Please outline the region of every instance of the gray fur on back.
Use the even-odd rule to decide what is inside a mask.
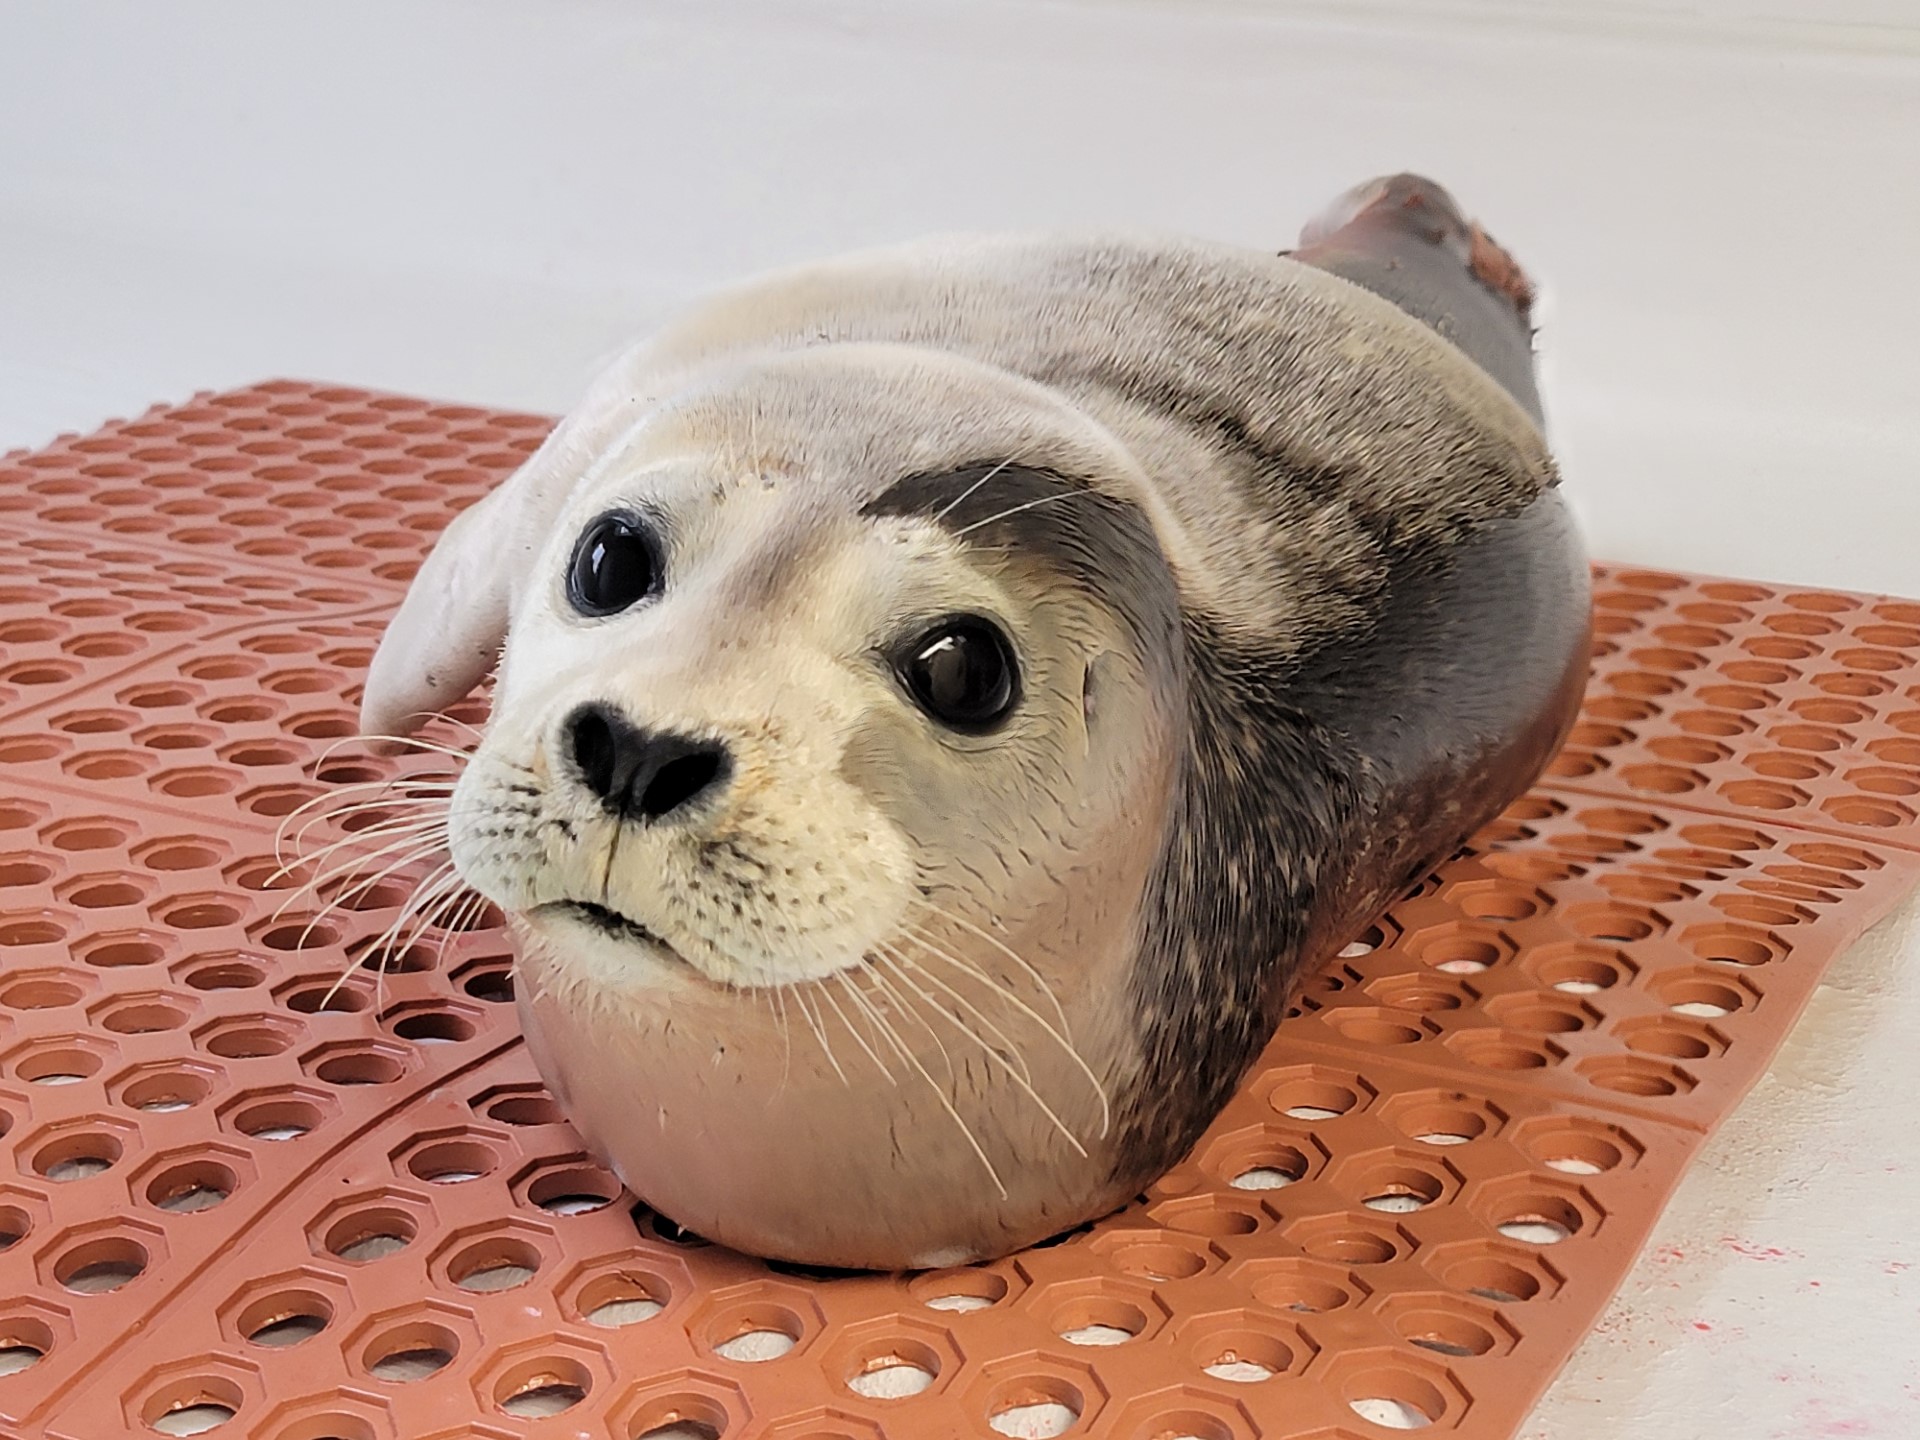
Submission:
[[[1420,539],[1454,540],[1485,519],[1513,513],[1558,479],[1538,430],[1508,395],[1450,343],[1361,287],[1282,257],[1224,246],[1123,237],[1041,239],[958,238],[863,254],[751,282],[702,306],[645,353],[657,377],[762,350],[885,341],[965,356],[1047,385],[1095,419],[1141,463],[1151,494],[1130,494],[1117,477],[1084,477],[1144,504],[1189,604],[1235,634],[1251,633],[1287,652],[1376,609],[1387,582],[1388,552]]]

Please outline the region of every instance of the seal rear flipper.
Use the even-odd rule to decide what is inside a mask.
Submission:
[[[1422,176],[1401,174],[1369,181],[1347,192],[1304,228],[1292,258],[1346,279],[1383,297],[1426,324],[1462,350],[1503,387],[1540,426],[1544,423],[1533,371],[1531,308],[1535,289],[1514,259],[1476,224],[1468,220],[1445,189]]]

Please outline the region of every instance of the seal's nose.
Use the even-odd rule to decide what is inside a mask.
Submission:
[[[727,750],[717,743],[643,731],[629,722],[616,708],[594,701],[576,708],[562,725],[565,741],[584,784],[610,811],[624,819],[651,821],[662,819],[724,781],[731,768]]]

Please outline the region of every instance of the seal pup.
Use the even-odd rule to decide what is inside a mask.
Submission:
[[[822,1266],[917,1268],[1001,1255],[1122,1205],[1190,1148],[1274,1031],[1295,982],[1533,780],[1572,723],[1589,651],[1587,567],[1537,419],[1525,277],[1430,181],[1396,176],[1353,191],[1287,255],[1126,235],[941,239],[802,267],[722,293],[617,361],[519,472],[449,524],[381,643],[363,692],[363,730],[393,736],[464,694],[499,660],[490,722],[450,801],[451,852],[461,877],[509,916],[528,1044],[562,1107],[635,1194],[682,1225],[746,1252]]]

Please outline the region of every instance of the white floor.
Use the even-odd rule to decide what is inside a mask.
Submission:
[[[962,3],[439,0],[306,6],[177,2],[0,7],[0,446],[31,445],[188,392],[289,373],[548,411],[566,407],[599,358],[698,288],[782,261],[939,229],[1127,224],[1279,247],[1331,195],[1372,173],[1419,168],[1446,182],[1541,279],[1545,391],[1556,442],[1597,554],[1685,568],[1920,595],[1920,278],[1920,11],[1911,0],[1432,1]],[[1537,1415],[1528,1437],[1920,1436],[1919,1143],[1906,1101],[1920,1081],[1920,942],[1909,915],[1843,960],[1780,1064],[1691,1175],[1633,1279]]]
[[[1626,1283],[1522,1433],[1522,1440],[1803,1440],[1824,1437],[1920,1437],[1920,1206],[1920,1129],[1914,1125],[1915,1037],[1920,1026],[1920,903],[1909,903],[1836,962],[1770,1071],[1696,1160]]]

